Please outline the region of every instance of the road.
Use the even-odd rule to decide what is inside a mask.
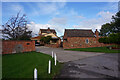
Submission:
[[[105,53],[87,52],[75,51],[71,51],[65,50],[61,48],[56,48],[40,47],[36,47],[36,51],[39,52],[41,52],[47,54],[52,55],[52,51],[57,54],[57,60],[60,62],[64,62],[63,68],[62,68],[60,72],[56,77],[57,79],[60,78],[67,78],[71,80],[71,79],[75,80],[73,79],[81,80],[85,78],[87,78],[87,80],[91,79],[92,77],[95,80],[108,80],[112,78],[114,78],[111,80],[117,80],[119,76],[118,75],[120,74],[120,70],[118,68],[119,64],[118,63],[118,54],[120,53],[109,53],[105,54]]]
[[[78,79],[83,80],[79,78],[88,78],[87,80],[91,79],[90,80],[92,79],[90,78],[95,78],[92,80],[118,80],[118,76],[120,79],[120,70],[118,69],[118,65],[120,68],[118,61],[118,53],[115,53],[111,54],[104,54],[97,56],[95,56],[79,60],[69,62],[65,63],[64,64],[63,68],[56,78],[65,78]]]
[[[41,52],[47,54],[52,55],[52,50],[55,54],[56,52],[57,58],[57,60],[60,62],[67,62],[81,59],[93,56],[101,55],[105,53],[88,52],[84,52],[76,51],[69,51],[65,50],[62,48],[52,48],[41,46],[43,47],[36,47],[36,51],[39,52]]]

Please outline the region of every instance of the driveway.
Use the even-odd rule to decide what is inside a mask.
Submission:
[[[120,55],[117,55],[120,53],[107,53],[109,54],[98,55],[100,56],[95,56],[79,60],[69,62],[65,63],[64,64],[63,68],[58,76],[55,77],[58,78],[70,78],[74,80],[74,79],[77,80],[75,79],[82,80],[84,80],[85,77],[86,78],[89,78],[86,80],[118,80],[118,76],[120,79],[120,70],[117,68],[120,68],[118,61],[119,62],[118,56],[120,56]],[[83,78],[81,79],[79,78]],[[94,79],[91,79],[92,78]]]
[[[39,52],[41,52],[47,54],[52,55],[52,50],[55,54],[56,52],[57,58],[57,60],[60,62],[66,62],[73,61],[86,58],[89,57],[100,55],[105,54],[103,53],[90,52],[86,52],[74,51],[69,51],[65,50],[62,48],[51,48],[42,46],[40,47],[36,47],[36,51]]]
[[[119,64],[118,61],[119,63],[118,54],[120,53],[110,53],[112,54],[108,53],[106,54],[102,53],[88,52],[72,51],[68,51],[61,48],[56,48],[40,47],[36,47],[36,51],[51,55],[52,53],[52,51],[57,54],[57,60],[60,62],[66,62],[63,65],[63,66],[60,72],[55,78],[56,79],[60,78],[64,79],[77,80],[87,80],[85,79],[90,80],[88,79],[97,80],[118,80],[119,74],[120,74],[120,70],[117,68],[119,68]]]

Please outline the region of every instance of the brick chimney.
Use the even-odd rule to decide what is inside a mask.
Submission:
[[[50,30],[49,26],[47,31],[51,31]]]
[[[96,28],[95,34],[97,39],[99,37],[99,33],[97,29]]]

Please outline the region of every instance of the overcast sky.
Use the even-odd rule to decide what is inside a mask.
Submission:
[[[14,16],[18,13],[17,12],[21,11],[21,14],[25,14],[24,13],[27,15],[27,19],[28,19],[30,23],[28,25],[29,29],[33,31],[34,34],[38,34],[39,30],[39,29],[43,29],[43,28],[47,29],[49,27],[56,30],[58,36],[62,36],[64,33],[64,29],[92,29],[93,31],[96,29],[100,29],[102,24],[104,24],[111,21],[111,17],[118,11],[118,3],[116,2],[3,2],[2,5],[2,24],[6,23],[8,19],[12,16]]]

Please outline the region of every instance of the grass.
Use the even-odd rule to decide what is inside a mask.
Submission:
[[[120,53],[120,50],[111,50],[106,47],[93,47],[91,48],[81,48],[69,49],[64,49],[66,50],[79,51],[94,52],[98,52],[107,53]]]
[[[57,66],[54,66],[54,61],[51,57],[51,56],[46,54],[35,52],[29,52],[25,53],[11,54],[3,55],[2,58],[2,76],[3,80],[5,78],[33,78],[33,74],[34,76],[33,72],[36,67],[38,71],[37,70],[38,74],[38,78],[49,78],[49,80],[53,78],[54,78],[55,75],[58,74],[61,67],[61,63],[57,62]],[[48,74],[48,61],[51,60],[52,60],[52,70],[51,74]]]

